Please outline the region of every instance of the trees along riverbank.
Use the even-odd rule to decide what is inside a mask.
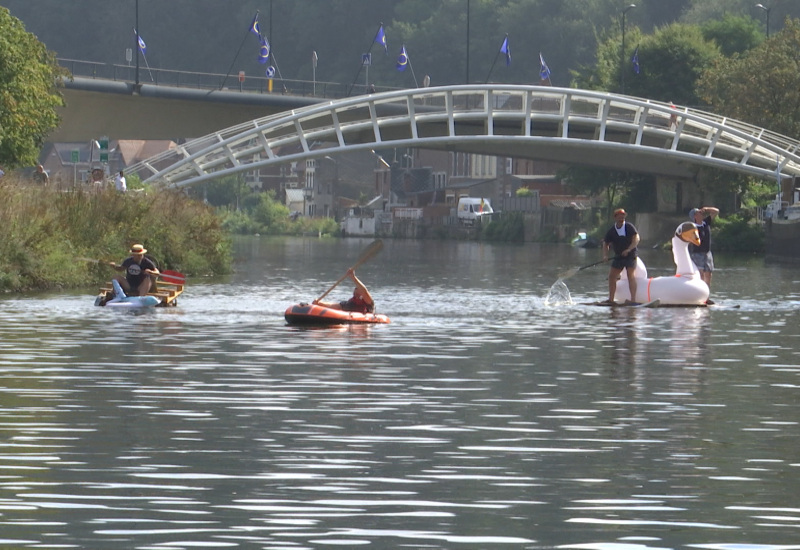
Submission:
[[[117,193],[112,187],[98,190],[79,189],[60,192],[52,186],[44,187],[8,175],[0,179],[0,277],[0,291],[6,292],[87,286],[108,280],[114,272],[106,265],[78,260],[84,258],[119,262],[127,256],[130,246],[135,243],[143,244],[162,269],[170,269],[197,276],[228,273],[231,269],[232,258],[230,237],[212,208],[177,191],[130,191],[126,194]]]

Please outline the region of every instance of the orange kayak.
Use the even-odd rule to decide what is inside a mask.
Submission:
[[[331,325],[358,324],[386,324],[390,323],[390,319],[386,316],[381,314],[351,312],[339,310],[312,304],[300,303],[288,307],[285,312],[285,318],[288,324],[293,325],[314,325],[318,326]]]

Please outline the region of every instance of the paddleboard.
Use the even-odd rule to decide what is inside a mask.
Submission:
[[[628,301],[624,302],[619,302],[609,303],[604,301],[598,302],[594,302],[587,305],[590,305],[608,307],[634,307],[655,308],[660,306],[660,300],[653,300],[648,302],[642,303]]]

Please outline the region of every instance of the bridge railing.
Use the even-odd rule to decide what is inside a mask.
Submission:
[[[228,75],[222,74],[162,69],[139,65],[139,84],[145,84],[213,90],[221,90],[263,94],[272,93],[282,93],[309,97],[338,98],[347,97],[349,86],[336,82],[296,80],[245,75],[244,81],[240,82],[238,72]],[[78,77],[136,83],[136,66],[122,65],[61,58],[58,59],[59,64]],[[363,86],[354,88],[356,94],[367,92]],[[272,92],[270,92],[270,80],[272,80]]]

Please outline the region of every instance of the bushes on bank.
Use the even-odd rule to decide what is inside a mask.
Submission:
[[[497,219],[493,218],[491,222],[482,229],[481,235],[482,239],[490,241],[519,242],[524,242],[524,217],[522,212],[509,212],[503,214]]]
[[[714,220],[712,230],[712,251],[723,251],[757,253],[763,253],[765,249],[765,236],[764,229],[743,213],[739,213],[728,216],[718,217]]]
[[[176,269],[188,275],[229,273],[232,260],[230,241],[219,220],[211,208],[176,191],[129,192],[123,195],[112,189],[59,191],[53,187],[40,188],[7,176],[0,180],[0,265],[0,291],[14,291],[82,286],[107,280],[113,273],[108,266],[79,259],[83,258],[119,262],[127,256],[131,244],[142,243],[163,269]]]

